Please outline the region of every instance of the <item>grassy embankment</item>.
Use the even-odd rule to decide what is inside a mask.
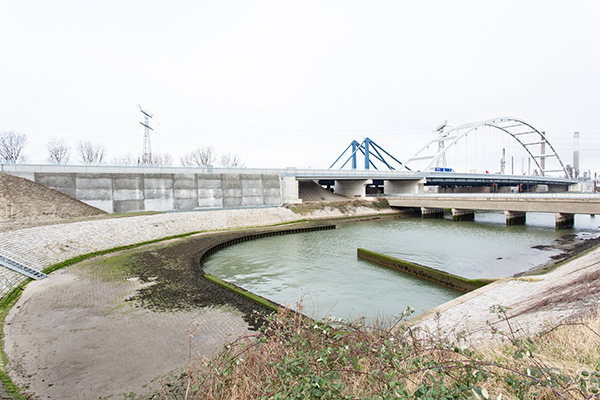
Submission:
[[[380,198],[373,201],[357,200],[359,199],[343,201],[323,202],[313,202],[297,204],[286,206],[295,213],[302,215],[306,215],[318,210],[339,210],[343,215],[359,207],[370,208],[379,211],[391,208],[386,198]]]

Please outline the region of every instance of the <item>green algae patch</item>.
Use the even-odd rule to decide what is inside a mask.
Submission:
[[[366,249],[358,248],[357,253],[358,258],[373,262],[383,266],[395,269],[423,279],[428,280],[453,289],[464,292],[469,292],[484,286],[497,280],[498,279],[469,279],[428,267],[375,252]]]
[[[161,242],[174,239],[184,238],[203,232],[201,231],[195,231],[182,234],[160,238],[148,241],[122,246],[89,253],[78,256],[72,258],[50,266],[42,271],[46,274],[50,274],[52,272],[70,265],[75,264],[88,259],[103,255],[136,248],[142,246]]]
[[[19,387],[12,382],[6,371],[6,366],[8,363],[8,358],[4,350],[4,321],[10,310],[19,299],[24,289],[28,283],[32,281],[32,279],[28,278],[0,300],[0,378],[4,387],[11,395],[14,400],[26,400],[21,393]]]
[[[227,289],[271,310],[276,311],[279,309],[279,305],[264,298],[246,290],[238,286],[222,280],[219,278],[205,273],[204,278]]]

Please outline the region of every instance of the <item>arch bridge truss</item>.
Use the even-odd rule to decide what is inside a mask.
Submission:
[[[544,134],[528,123],[519,119],[507,117],[501,117],[462,125],[441,133],[404,162],[403,167],[407,170],[415,170],[417,162],[426,161],[425,168],[418,168],[423,171],[429,171],[437,167],[446,167],[445,162],[447,153],[460,142],[468,137],[485,135],[486,127],[510,136],[528,155],[529,159],[533,161],[536,174],[546,176],[559,174],[568,177],[567,171],[559,156]]]

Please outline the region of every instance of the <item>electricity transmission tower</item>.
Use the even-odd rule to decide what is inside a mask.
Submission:
[[[141,163],[146,165],[152,163],[152,156],[150,136],[150,130],[154,130],[149,126],[149,118],[152,118],[153,115],[149,114],[148,112],[143,110],[139,104],[138,106],[144,117],[144,122],[139,123],[144,126],[144,134],[143,147],[142,158]]]

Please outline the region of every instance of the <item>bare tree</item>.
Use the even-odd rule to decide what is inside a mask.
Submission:
[[[180,157],[180,162],[182,166],[191,166],[198,165],[196,162],[195,151],[191,151],[193,152],[188,152],[184,154],[184,155]]]
[[[241,160],[241,158],[239,154],[227,153],[222,155],[220,159],[220,163],[222,166],[227,168],[232,167],[244,167],[244,165]]]
[[[21,134],[12,130],[10,131],[3,131],[0,135],[0,161],[7,163],[15,163],[26,160],[22,153],[22,151],[27,142],[27,138],[25,134]]]
[[[150,160],[149,164],[154,165],[168,166],[172,165],[172,156],[168,153],[152,153],[149,162]]]
[[[184,156],[180,157],[180,161],[183,166],[200,166],[213,165],[217,158],[217,154],[213,146],[203,146],[205,147],[198,148],[188,153],[185,153]]]
[[[217,155],[213,146],[205,146],[197,149],[198,153],[198,157],[200,161],[199,165],[213,165],[216,160]]]
[[[48,157],[48,161],[54,164],[67,164],[70,157],[71,152],[71,148],[65,143],[63,139],[58,140],[52,137],[47,144],[47,149],[49,153]]]
[[[93,143],[89,141],[79,141],[77,145],[77,152],[81,161],[85,164],[100,164],[106,156],[106,151],[105,147],[97,143]]]
[[[124,166],[143,165],[155,165],[168,166],[172,165],[172,156],[168,153],[152,153],[147,163],[142,162],[143,158],[143,154],[137,157],[131,153],[127,153],[127,154],[111,158],[111,164],[116,165]]]
[[[114,157],[111,160],[111,164],[121,166],[130,166],[137,165],[138,161],[138,159],[132,154],[131,153],[127,153],[127,154]]]

